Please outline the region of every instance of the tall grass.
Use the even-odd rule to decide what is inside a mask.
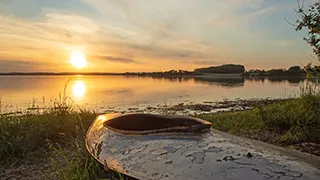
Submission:
[[[84,142],[86,131],[90,124],[97,114],[93,111],[74,108],[71,100],[65,96],[59,96],[59,98],[51,101],[45,108],[38,109],[35,103],[29,108],[33,110],[19,115],[0,115],[0,160],[2,165],[7,164],[8,166],[14,162],[18,162],[22,160],[26,160],[34,161],[45,156],[52,156],[53,174],[54,179],[72,179],[76,180],[87,179],[98,179],[103,175],[103,170],[95,160],[87,153]]]
[[[60,104],[56,103],[50,105],[51,107],[49,108],[31,112],[26,112],[25,114],[17,115],[0,115],[0,160],[23,157],[30,152],[48,149],[48,143],[57,143],[62,144],[66,143],[66,138],[75,138],[77,133],[77,129],[82,129],[84,132],[96,115],[96,113],[91,111],[81,110],[74,111],[66,102],[61,102]]]
[[[77,108],[73,105],[71,100],[63,96],[59,96],[59,98],[51,101],[46,107],[39,109],[34,103],[31,107],[33,111],[27,111],[23,114],[19,115],[0,115],[0,160],[2,165],[7,164],[7,166],[15,162],[28,159],[27,160],[36,162],[40,158],[44,158],[44,156],[51,156],[51,168],[47,179],[78,180],[124,179],[124,176],[111,172],[107,172],[87,151],[85,145],[85,138],[86,132],[92,121],[97,116],[97,112]]]
[[[247,111],[237,112],[229,112],[207,115],[202,115],[201,117],[213,123],[213,127],[220,130],[239,135],[243,135],[270,142],[286,146],[305,142],[320,143],[320,92],[314,86],[308,85],[303,88],[299,97],[290,99],[285,101],[255,108]]]

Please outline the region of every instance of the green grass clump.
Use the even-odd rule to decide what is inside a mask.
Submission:
[[[55,179],[71,180],[100,179],[106,175],[101,166],[87,153],[85,146],[85,134],[92,121],[96,117],[97,113],[85,110],[75,109],[71,102],[66,97],[61,100],[52,102],[43,109],[38,109],[33,105],[32,107],[33,111],[16,115],[14,114],[0,115],[0,160],[5,167],[9,167],[13,164],[22,160],[31,161],[35,163],[40,159],[50,155],[52,163],[48,162],[54,168],[48,172],[48,178]]]
[[[77,135],[77,130],[81,129],[84,133],[87,128],[96,115],[92,112],[86,111],[82,111],[76,112],[72,111],[60,113],[49,111],[47,112],[32,114],[26,114],[18,116],[0,116],[0,161],[12,158],[19,158],[27,156],[30,153],[48,150],[49,144],[53,144],[57,143],[62,145],[67,143],[69,139],[75,138]]]
[[[277,135],[272,139],[267,139],[271,137],[265,137],[266,141],[277,143],[283,145],[291,145],[296,143],[307,142],[320,143],[320,93],[310,92],[302,93],[300,97],[291,99],[281,102],[259,107],[247,111],[233,112],[227,112],[200,116],[203,118],[213,123],[213,128],[238,135],[246,135],[259,134],[263,136],[267,133]]]
[[[67,98],[59,98],[61,99],[52,101],[44,108],[39,108],[35,105],[31,106],[32,112],[28,111],[24,113],[16,114],[8,113],[4,115],[0,115],[0,160],[3,166],[8,167],[22,160],[34,163],[43,158],[50,156],[51,162],[47,162],[51,167],[46,174],[48,179],[75,180],[89,180],[124,179],[124,176],[111,172],[107,172],[87,151],[85,145],[85,138],[86,132],[92,122],[97,115],[97,112],[80,109],[75,109],[71,101]]]

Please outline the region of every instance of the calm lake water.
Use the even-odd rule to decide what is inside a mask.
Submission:
[[[262,98],[282,98],[294,95],[300,92],[300,86],[304,85],[304,80],[295,79],[251,80],[240,78],[229,79],[197,78],[162,78],[140,77],[108,76],[11,76],[0,76],[0,95],[2,107],[23,108],[30,106],[33,101],[37,101],[38,103],[47,102],[51,99],[59,98],[59,93],[64,93],[64,88],[67,82],[66,93],[77,105],[83,106],[87,106],[94,109],[121,108],[135,107],[139,108],[149,106],[163,105],[165,104],[169,105],[186,102],[202,103],[205,101],[221,101],[227,99],[231,100],[239,98],[241,99]]]

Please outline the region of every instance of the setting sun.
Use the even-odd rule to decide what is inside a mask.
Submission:
[[[85,56],[82,52],[78,51],[72,51],[70,57],[70,63],[75,67],[79,69],[81,69],[87,66],[87,62]]]

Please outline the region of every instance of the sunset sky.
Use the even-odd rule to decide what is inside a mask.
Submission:
[[[135,71],[158,71],[174,69],[184,69],[191,70],[198,67],[231,63],[245,65],[247,69],[256,68],[287,68],[292,65],[302,65],[312,60],[312,51],[307,44],[303,41],[303,37],[307,35],[307,31],[297,32],[286,20],[293,23],[296,19],[294,10],[297,6],[297,0],[0,0],[0,72],[20,71],[24,72],[37,71],[52,71],[56,72],[79,71],[69,63],[72,52],[82,52],[87,60],[87,66],[80,71],[118,72]],[[315,0],[305,0],[304,7],[309,5]]]

